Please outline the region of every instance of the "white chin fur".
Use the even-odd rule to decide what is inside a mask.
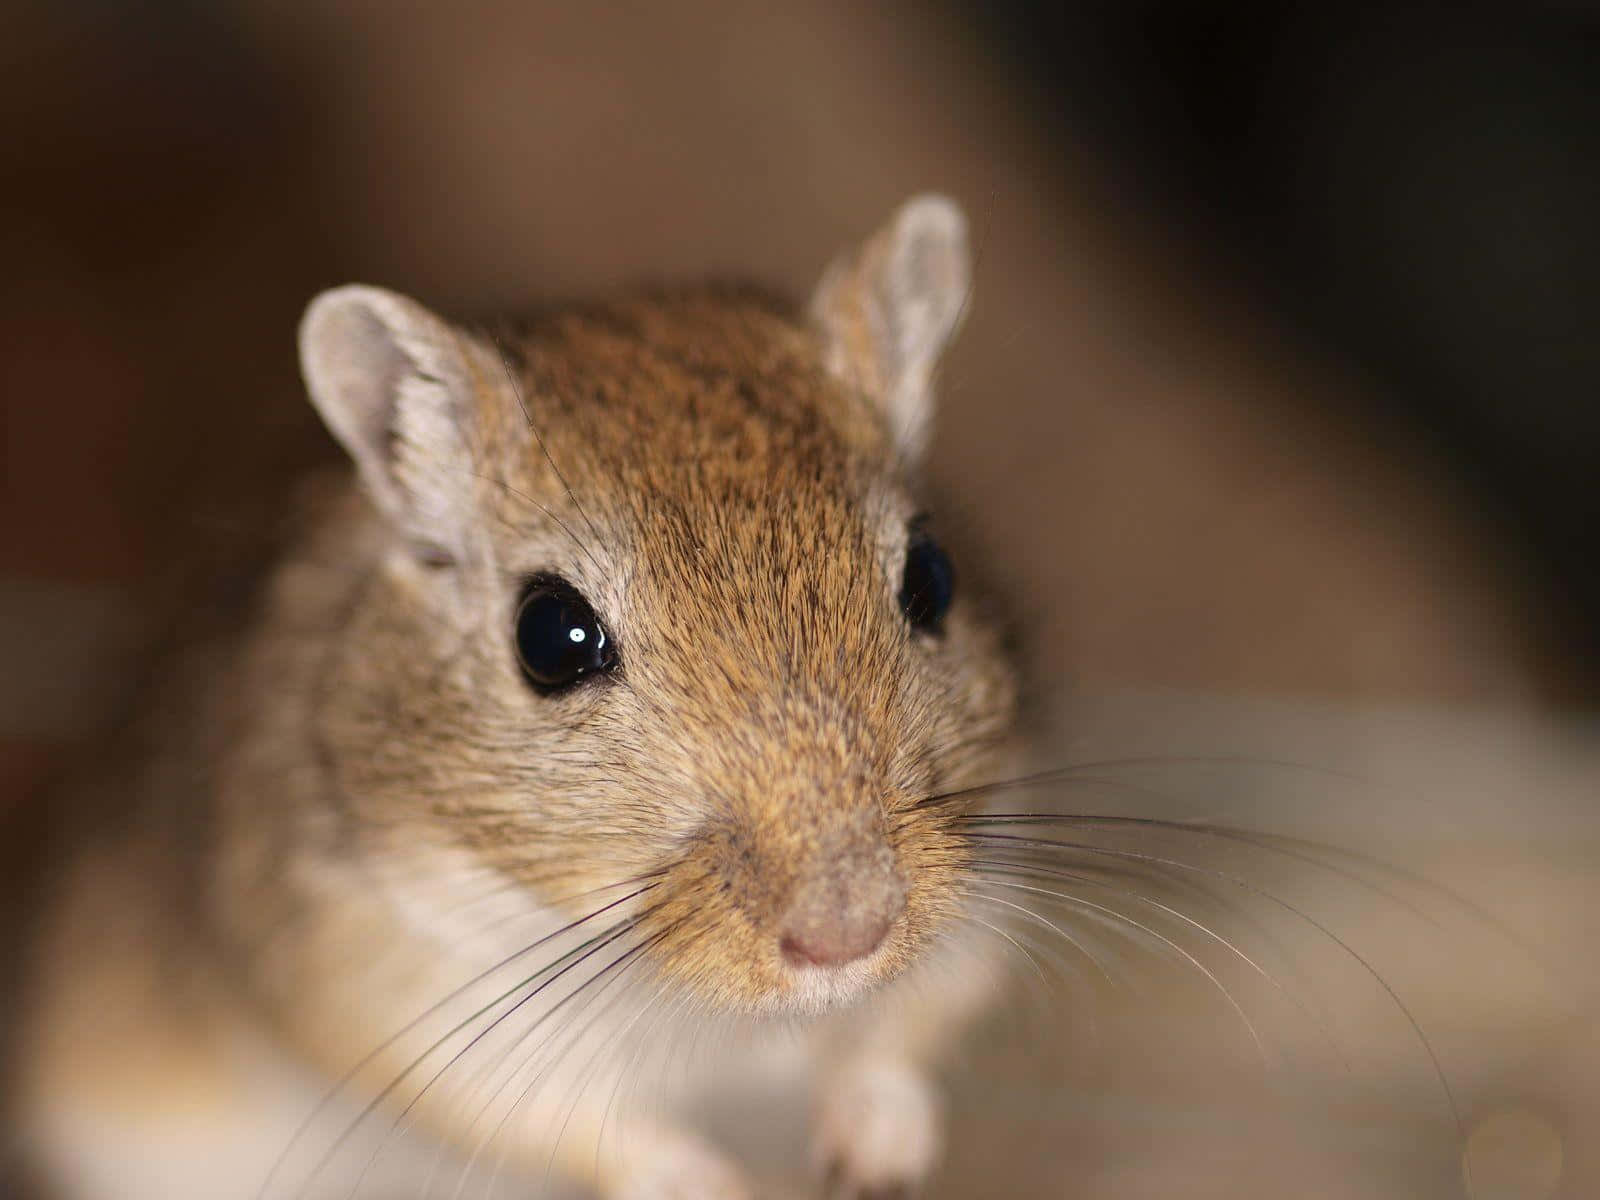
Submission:
[[[866,957],[836,968],[804,966],[789,968],[787,974],[791,984],[788,991],[776,999],[776,1006],[787,1012],[797,1015],[815,1016],[853,1002],[884,982],[884,974],[876,965],[884,951],[880,950]]]

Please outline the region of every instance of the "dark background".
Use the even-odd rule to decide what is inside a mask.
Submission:
[[[1123,4],[1055,5],[1008,3],[958,6],[971,28],[1016,67],[1057,135],[1086,136],[1125,179],[1124,196],[1156,227],[1179,228],[1206,246],[1218,270],[1242,274],[1275,314],[1373,376],[1380,392],[1361,417],[1442,451],[1498,537],[1519,547],[1572,651],[1575,690],[1594,701],[1600,625],[1600,336],[1600,16],[1590,4],[1473,4],[1187,5],[1137,1]]]
[[[917,186],[952,186],[974,212],[985,294],[958,361],[1044,441],[1110,436],[1140,450],[1019,474],[956,396],[940,469],[991,502],[1045,513],[1047,538],[1000,549],[1000,575],[1057,645],[1046,671],[1208,688],[1494,700],[1504,688],[1372,666],[1416,632],[1351,618],[1366,664],[1322,611],[1306,610],[1283,669],[1252,669],[1238,640],[1340,578],[1380,577],[1371,548],[1271,571],[1302,533],[1267,530],[1189,566],[1184,481],[1216,466],[1195,429],[1230,428],[1228,363],[1258,354],[1270,379],[1237,392],[1259,426],[1254,461],[1330,489],[1330,505],[1412,564],[1421,581],[1391,580],[1350,602],[1392,612],[1432,588],[1410,620],[1430,628],[1429,605],[1481,594],[1543,703],[1583,709],[1600,697],[1600,557],[1592,552],[1600,446],[1600,349],[1590,330],[1599,270],[1600,92],[1594,12],[1580,5],[1323,6],[997,3],[860,10],[818,2],[751,11],[694,4],[657,36],[624,8],[583,19],[560,7],[217,3],[73,3],[8,5],[0,20],[0,380],[5,399],[0,576],[12,684],[5,700],[5,777],[24,784],[114,711],[152,648],[185,619],[183,583],[255,541],[296,470],[331,453],[299,393],[291,349],[294,320],[315,289],[354,278],[384,281],[456,311],[606,289],[639,278],[744,271],[802,290],[824,257]],[[1090,344],[1065,376],[1027,351],[1052,316],[1015,279],[1055,251],[1061,287],[1107,288],[1109,370]],[[1169,468],[1170,505],[1137,531],[1147,562],[1167,555],[1169,575],[1098,559],[1118,474],[1150,471],[1159,437],[1199,463]],[[1186,617],[1178,600],[1117,626],[1095,618],[1139,592],[1181,591],[1196,574],[1237,580]],[[505,67],[505,93],[470,94],[486,60],[502,45],[528,46],[528,68]],[[1059,392],[1091,391],[1113,424],[1051,422]],[[1147,378],[1186,360],[1191,343],[1221,348],[1195,354],[1199,398]],[[1459,536],[1469,547],[1462,579],[1426,556]],[[1041,482],[1097,471],[1103,483],[1040,497]],[[1446,533],[1412,521],[1415,495],[1447,512]],[[1469,670],[1474,647],[1418,653]],[[1414,483],[1413,501],[1397,501],[1379,476]],[[1150,663],[1123,656],[1118,638],[1150,647]],[[829,120],[854,103],[883,121]],[[812,142],[768,135],[782,118]],[[959,436],[976,460],[951,469]]]

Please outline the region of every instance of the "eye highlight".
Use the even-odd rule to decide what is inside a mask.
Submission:
[[[935,634],[941,632],[943,621],[952,601],[954,592],[954,571],[948,556],[931,536],[914,523],[911,529],[899,599],[903,612],[913,628],[920,632]]]
[[[514,622],[514,642],[517,659],[525,679],[538,691],[547,695],[568,688],[586,676],[611,670],[619,660],[614,645],[591,606],[575,588],[559,578],[539,577],[529,582],[518,604]]]

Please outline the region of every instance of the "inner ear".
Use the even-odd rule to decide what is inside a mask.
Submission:
[[[930,435],[934,403],[931,383],[935,366],[965,314],[970,290],[970,270],[965,219],[957,204],[945,197],[925,193],[906,202],[880,231],[856,250],[840,258],[827,270],[812,299],[811,312],[824,338],[827,365],[837,375],[866,392],[877,403],[897,445],[910,456],[920,456]]]
[[[472,432],[474,383],[468,338],[409,298],[377,288],[353,285],[322,292],[308,307],[300,327],[299,345],[302,369],[311,400],[333,434],[350,453],[366,489],[381,511],[431,562],[456,558],[465,536],[472,493]]]

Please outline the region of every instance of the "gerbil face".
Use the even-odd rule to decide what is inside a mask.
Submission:
[[[357,813],[426,844],[463,846],[554,908],[588,890],[646,878],[655,884],[638,906],[657,967],[707,1000],[737,1011],[809,1011],[850,997],[906,967],[952,911],[962,849],[922,799],[993,775],[1015,705],[1009,670],[921,520],[907,478],[925,435],[929,374],[965,303],[966,271],[960,216],[945,202],[924,198],[826,279],[804,327],[746,298],[699,293],[553,317],[496,344],[449,328],[406,300],[369,289],[340,289],[312,305],[301,338],[311,392],[400,536],[347,631],[340,703],[329,710],[345,788]]]

